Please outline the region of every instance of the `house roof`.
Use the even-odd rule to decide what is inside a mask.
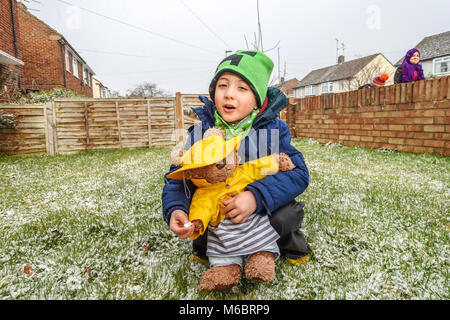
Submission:
[[[324,82],[333,81],[351,78],[355,75],[381,53],[377,53],[372,55],[352,60],[320,69],[314,70],[305,76],[295,88],[303,87],[303,86],[319,84]]]
[[[300,82],[297,78],[293,78],[286,81],[284,81],[276,85],[275,84],[275,88],[281,89],[283,92],[283,90],[288,94],[292,92],[293,90]]]
[[[420,57],[421,61],[435,58],[447,55],[450,55],[450,31],[426,37],[415,46],[420,52]],[[404,56],[394,65],[399,65],[404,61]]]

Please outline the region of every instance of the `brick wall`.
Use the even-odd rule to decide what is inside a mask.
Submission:
[[[21,54],[21,58],[25,65],[21,67],[22,89],[47,90],[57,87],[64,87],[64,73],[66,77],[66,88],[74,90],[88,97],[92,97],[92,88],[82,83],[82,76],[81,65],[79,65],[79,78],[74,77],[73,73],[65,71],[63,63],[64,55],[61,48],[61,45],[57,39],[60,35],[53,29],[27,11],[25,6],[18,4],[17,17],[19,25],[19,46]]]
[[[323,143],[332,142],[350,146],[362,146],[372,148],[386,148],[401,151],[420,153],[436,153],[448,156],[450,152],[450,76],[435,79],[375,88],[304,98],[291,98],[290,102],[294,105],[287,108],[286,117],[293,137],[311,138]]]
[[[12,18],[10,0],[0,0],[0,49],[10,55],[15,57],[14,39]],[[14,98],[18,92],[18,86],[19,70],[16,66],[0,64],[0,103]],[[16,33],[18,28],[17,21],[17,9],[16,2],[13,0],[13,9],[15,13]],[[19,53],[19,60],[20,58],[20,50]]]
[[[9,0],[0,0],[0,49],[5,52],[13,56],[15,56],[14,46],[13,41],[13,33],[10,2]]]

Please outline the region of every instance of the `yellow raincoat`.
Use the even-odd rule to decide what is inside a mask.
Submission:
[[[278,162],[274,155],[270,155],[262,158],[247,162],[237,167],[232,176],[228,177],[225,182],[211,184],[203,179],[192,179],[192,182],[198,187],[195,192],[189,210],[189,221],[199,219],[203,222],[203,231],[194,233],[190,238],[192,241],[205,232],[208,225],[216,226],[226,217],[221,212],[224,207],[222,201],[227,200],[244,191],[245,187],[249,184],[254,182],[268,175],[277,173],[279,169]]]

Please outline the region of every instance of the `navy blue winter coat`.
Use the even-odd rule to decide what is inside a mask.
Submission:
[[[250,191],[254,194],[257,204],[256,214],[268,214],[293,200],[305,190],[309,183],[309,174],[302,153],[291,145],[291,137],[288,125],[277,117],[279,112],[289,105],[287,98],[281,91],[275,88],[268,88],[268,107],[264,112],[257,116],[253,123],[251,132],[241,143],[238,153],[241,158],[241,163],[269,155],[273,153],[284,153],[288,154],[296,167],[292,170],[278,173],[266,177],[248,185],[245,189]],[[179,208],[188,214],[193,193],[197,187],[190,181],[167,179],[166,175],[180,167],[172,165],[169,172],[165,174],[165,184],[162,195],[163,218],[169,224],[171,212]],[[186,151],[193,143],[202,138],[203,133],[209,128],[214,126],[215,121],[214,114],[216,108],[212,101],[203,96],[199,99],[206,105],[202,107],[193,109],[202,122],[188,129],[189,136],[185,147]]]

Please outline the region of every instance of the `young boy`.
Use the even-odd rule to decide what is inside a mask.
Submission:
[[[290,144],[291,138],[288,125],[277,117],[279,112],[289,105],[287,99],[280,90],[267,87],[273,67],[273,61],[260,51],[238,51],[221,61],[211,82],[209,91],[212,102],[205,97],[200,97],[205,107],[192,109],[202,122],[189,128],[189,136],[185,148],[186,150],[203,136],[204,132],[211,127],[218,127],[224,130],[228,139],[239,134],[245,136],[238,151],[242,163],[274,153],[287,153],[296,167],[292,170],[271,175],[248,185],[243,192],[224,202],[225,207],[223,211],[232,222],[238,224],[244,223],[251,214],[269,215],[270,223],[281,236],[277,242],[282,256],[287,257],[294,265],[304,263],[310,249],[299,229],[303,218],[303,203],[294,201],[296,197],[305,191],[309,183],[309,174],[301,153]],[[162,196],[163,217],[173,232],[182,239],[188,238],[194,231],[194,226],[186,227],[191,199],[196,188],[192,182],[165,178],[165,184]],[[193,241],[193,258],[200,260],[206,260],[206,234]],[[179,168],[172,165],[166,176]]]

